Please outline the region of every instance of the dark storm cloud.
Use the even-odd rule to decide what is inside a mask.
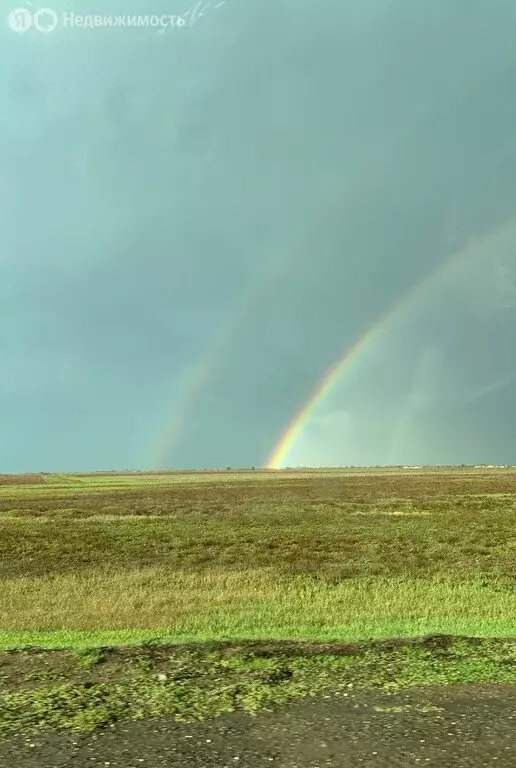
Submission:
[[[515,5],[501,0],[410,1],[227,2],[187,28],[159,32],[148,29],[56,30],[48,35],[1,30],[0,109],[0,198],[2,203],[0,453],[3,471],[145,466],[171,415],[180,384],[222,334],[226,340],[189,408],[179,440],[166,462],[178,466],[258,465],[330,363],[394,302],[459,247],[499,225],[516,207]],[[475,305],[463,300],[448,342],[431,340],[438,302],[413,338],[413,359],[407,361],[408,390],[418,363],[418,346],[443,344],[442,365],[457,385],[467,376],[471,393],[510,373],[501,358],[514,340],[510,319],[492,306],[513,301],[511,253],[502,258],[483,294],[476,276],[469,281],[480,296]],[[181,13],[189,7],[162,1],[95,4],[86,0],[75,13]],[[400,409],[375,394],[384,409],[386,445],[393,438]],[[447,349],[452,337],[462,350],[464,369],[447,370],[461,354]],[[467,429],[458,408],[455,427],[450,404],[446,418],[456,431]],[[474,323],[483,351],[477,352],[471,329]],[[478,430],[488,429],[489,419],[478,415]],[[244,295],[248,305],[235,312]],[[484,314],[467,310],[480,304]]]

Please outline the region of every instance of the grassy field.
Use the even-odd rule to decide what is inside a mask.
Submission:
[[[41,723],[106,723],[113,715],[135,717],[129,701],[144,700],[157,696],[161,707],[178,716],[239,706],[249,709],[284,697],[304,695],[331,684],[396,686],[433,681],[516,682],[516,544],[516,469],[435,468],[431,470],[233,471],[224,472],[0,476],[0,728]],[[77,671],[62,670],[63,659],[82,658],[105,661],[106,648],[116,646],[139,663],[143,648],[169,650],[168,663],[190,668],[190,683],[176,680],[172,688],[154,679],[129,677],[119,655],[112,683],[103,683],[109,664],[83,693]],[[426,635],[470,636],[486,640],[450,640],[445,654],[420,643],[386,647],[373,645],[350,655],[305,656],[285,662],[285,651],[269,652],[265,679],[246,643],[292,641],[311,643],[353,643],[390,638],[420,638]],[[34,685],[26,682],[27,653],[37,663],[38,695],[43,697],[31,717],[27,694],[34,700]],[[233,643],[231,664],[221,650],[206,651],[215,640]],[[178,644],[204,643],[186,664]],[[28,646],[62,650],[52,654],[10,651]],[[135,707],[142,717],[156,709]],[[208,676],[207,665],[225,674]],[[211,695],[206,698],[207,679],[212,680]],[[193,704],[190,697],[198,696],[204,704]]]

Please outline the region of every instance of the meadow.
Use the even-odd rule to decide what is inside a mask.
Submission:
[[[118,717],[148,716],[152,706],[131,710],[129,702],[159,700],[158,711],[198,717],[242,706],[250,711],[275,701],[341,685],[399,686],[437,682],[516,682],[516,468],[469,468],[409,470],[251,471],[0,476],[0,729],[53,722],[91,727]],[[142,659],[155,673],[166,648],[168,663],[191,671],[163,692],[163,679],[134,677]],[[83,690],[83,660],[103,661],[102,673]],[[420,638],[447,635],[443,650]],[[359,644],[344,655],[334,644]],[[36,664],[31,680],[25,679],[29,664]],[[63,668],[64,660],[76,659],[78,666]],[[104,663],[111,652],[112,672]],[[277,643],[263,653],[263,644]],[[326,647],[324,656],[313,649]]]

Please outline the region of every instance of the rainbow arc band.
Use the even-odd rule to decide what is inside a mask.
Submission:
[[[307,424],[353,363],[375,338],[380,330],[384,329],[392,319],[408,309],[418,301],[425,290],[464,266],[487,250],[492,251],[508,237],[514,236],[516,243],[516,216],[512,216],[497,228],[483,235],[475,237],[467,246],[439,264],[433,271],[411,289],[384,314],[375,321],[331,366],[320,380],[308,399],[293,417],[288,426],[277,442],[269,456],[265,465],[266,469],[280,469],[287,465],[288,457]]]

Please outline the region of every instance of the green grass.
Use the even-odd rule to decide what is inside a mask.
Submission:
[[[36,688],[14,690],[1,696],[0,737],[22,730],[26,734],[50,727],[88,732],[121,720],[130,721],[144,718],[169,716],[181,721],[191,722],[232,712],[240,709],[253,715],[261,711],[270,711],[287,702],[317,696],[350,696],[372,688],[392,692],[418,686],[499,682],[516,684],[516,642],[507,640],[475,642],[470,639],[461,639],[437,648],[425,643],[387,647],[359,648],[349,655],[311,654],[302,650],[261,655],[257,648],[219,649],[205,653],[185,650],[155,659],[149,649],[146,658],[136,656],[122,667],[116,657],[109,662],[102,653],[95,656],[76,655],[76,681],[63,683],[51,682],[49,674],[40,677]],[[118,663],[118,677],[108,683],[95,681],[95,667],[109,667],[102,675],[113,674]],[[24,683],[34,678],[34,674],[27,674]],[[433,709],[422,705],[422,712]]]
[[[434,682],[516,682],[514,645],[507,638],[516,637],[516,470],[439,471],[263,472],[208,474],[172,474],[153,477],[45,475],[43,484],[0,485],[0,652],[27,646],[78,651],[77,667],[65,673],[57,686],[58,662],[32,672],[41,687],[29,692],[17,688],[24,666],[4,656],[15,690],[0,688],[0,729],[41,723],[81,727],[164,712],[181,718],[191,711],[195,717],[243,708],[249,710],[323,690],[339,691],[340,679],[355,686],[425,685]],[[84,690],[80,677],[96,667],[106,646],[128,647],[137,655],[141,644],[151,642],[154,649],[186,643],[263,641],[358,642],[387,638],[411,638],[437,634],[483,638],[483,644],[457,641],[451,656],[429,654],[423,649],[379,651],[372,648],[345,660],[280,659],[276,650],[271,665],[287,664],[292,675],[283,683],[256,678],[245,653],[231,670],[205,652],[183,662],[191,674],[187,681],[163,685],[139,667],[144,677],[130,678],[123,664],[109,684],[96,680]],[[220,676],[208,684],[207,664],[214,662]]]
[[[131,478],[133,487],[113,488],[112,478],[76,478],[76,483],[63,491],[62,477],[54,484],[48,475],[44,486],[0,486],[0,641],[4,648],[15,642],[18,629],[34,632],[96,632],[158,629],[169,637],[256,637],[260,632],[271,637],[326,637],[330,632],[341,638],[379,637],[398,632],[408,636],[428,631],[514,634],[516,557],[516,472],[507,471],[494,477],[486,473],[470,478],[462,474],[421,473],[418,477],[322,474],[307,478],[274,473],[274,482],[255,481],[251,474],[207,484],[204,475],[174,476],[174,483],[163,486],[141,478]],[[107,484],[101,492],[89,480]]]
[[[0,596],[0,615],[5,617],[0,635],[0,648],[8,648],[28,642],[42,644],[38,634],[43,631],[56,647],[55,629],[60,629],[66,645],[74,647],[83,627],[89,628],[88,642],[90,646],[122,641],[129,634],[133,643],[147,636],[139,631],[151,627],[172,642],[211,641],[221,639],[303,639],[355,641],[367,638],[404,637],[435,633],[488,636],[516,636],[516,592],[510,584],[501,580],[486,582],[479,579],[462,582],[440,576],[424,579],[401,577],[360,577],[332,585],[299,575],[280,578],[273,569],[227,573],[207,570],[203,575],[151,567],[146,569],[108,573],[67,574],[5,581]]]

